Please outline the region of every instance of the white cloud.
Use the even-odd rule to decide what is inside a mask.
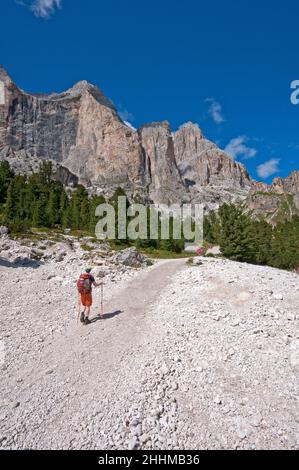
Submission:
[[[128,121],[124,121],[124,124],[130,128],[134,131],[138,130]]]
[[[61,9],[62,7],[62,0],[36,0],[31,4],[30,8],[36,17],[38,17],[46,19],[50,17],[54,14],[57,9]]]
[[[279,165],[280,159],[272,159],[260,165],[257,168],[257,173],[260,178],[266,179],[271,176],[279,172]]]
[[[220,103],[214,100],[214,98],[207,98],[206,101],[207,102],[211,103],[208,111],[215,123],[220,124],[224,122],[225,122],[225,120],[222,113],[222,107]]]
[[[124,108],[122,110],[121,104],[120,106],[120,111],[118,111],[118,114],[124,123],[126,125],[132,129],[132,130],[136,131],[136,129],[131,123],[131,121],[134,121],[135,119],[134,115]]]
[[[118,112],[118,113],[120,117],[123,121],[134,121],[135,118],[133,114],[128,111],[127,109],[124,109]]]
[[[257,149],[247,146],[249,145],[246,145],[249,140],[248,136],[239,136],[231,140],[225,148],[224,151],[230,155],[231,157],[235,159],[239,157],[245,159],[247,159],[255,157],[257,153]]]

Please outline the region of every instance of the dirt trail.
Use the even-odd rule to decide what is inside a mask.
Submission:
[[[102,445],[99,435],[95,441],[78,443],[75,438],[82,424],[89,414],[97,415],[103,411],[113,409],[112,400],[118,401],[117,410],[120,404],[124,405],[125,396],[138,387],[138,373],[145,359],[143,352],[149,347],[148,338],[156,333],[147,314],[170,281],[171,277],[186,266],[186,260],[172,260],[159,262],[149,270],[142,271],[127,285],[121,289],[105,290],[104,319],[99,319],[95,314],[99,310],[100,288],[94,291],[95,303],[91,317],[92,323],[87,326],[81,326],[74,318],[47,344],[27,362],[26,356],[19,357],[18,364],[14,364],[14,374],[2,377],[6,382],[5,390],[10,392],[2,395],[2,403],[15,403],[6,418],[10,428],[16,433],[15,444],[19,446],[40,448],[45,447],[55,448],[78,447],[98,447]],[[64,322],[65,312],[61,312],[61,321]],[[68,300],[66,307],[71,305]]]
[[[76,264],[46,264],[37,269],[0,267],[5,283],[5,295],[2,300],[0,345],[4,346],[5,358],[1,365],[0,394],[0,448],[63,449],[297,449],[299,344],[298,331],[298,275],[270,268],[236,263],[224,259],[204,259],[198,265],[187,267],[185,259],[161,261],[142,270],[126,272],[116,280],[106,278],[105,295],[105,320],[94,318],[90,326],[82,326],[75,318],[76,300],[75,296]],[[100,305],[100,289],[94,291],[94,315]]]
[[[151,333],[146,329],[151,323],[147,315],[150,310],[171,280],[172,276],[185,267],[186,260],[171,260],[158,263],[152,270],[142,272],[124,288],[114,294],[109,292],[105,294],[109,299],[104,306],[105,315],[103,320],[96,315],[97,309],[95,305],[91,317],[92,324],[88,326],[71,325],[62,338],[52,345],[44,354],[43,364],[49,364],[57,362],[56,366],[66,371],[73,362],[72,356],[81,356],[81,361],[86,362],[86,366],[83,370],[82,384],[88,389],[88,374],[90,370],[92,383],[97,373],[102,381],[110,380],[109,374],[114,372],[119,373],[119,360],[127,358],[131,348],[135,348],[140,343]],[[100,292],[94,292],[94,296],[99,300]]]

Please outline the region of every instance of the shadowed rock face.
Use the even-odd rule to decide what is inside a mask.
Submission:
[[[246,200],[246,207],[252,214],[258,217],[262,217],[274,224],[287,218],[291,218],[295,214],[299,215],[299,171],[293,171],[290,176],[284,179],[280,178],[275,178],[272,184],[268,185],[264,183],[253,181],[251,190]]]
[[[213,143],[205,139],[201,131],[198,126],[192,123],[187,123],[180,128],[174,135],[174,143],[175,157],[181,173],[186,183],[190,182],[194,182],[193,186],[197,185],[202,186],[220,186],[224,188],[249,188],[251,183],[249,175],[246,169],[243,165],[232,160],[226,153],[221,150]]]
[[[282,178],[275,178],[271,185],[261,182],[252,181],[252,190],[255,192],[274,193],[279,194],[286,193],[290,194],[295,195],[299,194],[299,171],[297,170],[291,173],[291,175],[284,179]]]
[[[175,155],[174,144],[169,123],[165,122],[149,124],[142,127],[139,132],[140,141],[145,155],[146,167],[146,172],[149,176],[150,180],[149,189],[149,196],[151,200],[168,204],[189,199],[189,193],[184,184],[177,166]]]
[[[16,87],[4,71],[0,68],[0,80],[4,85],[5,103],[1,107],[0,130],[0,150],[2,154],[9,156],[16,156],[20,152],[21,158],[26,154],[28,158],[51,159],[61,163],[69,153],[71,148],[75,144],[78,124],[79,101],[77,97],[69,96],[65,99],[61,100],[49,97],[38,97],[24,93]]]
[[[57,167],[56,176],[66,184],[75,184],[79,182],[86,186],[109,194],[119,185],[127,191],[129,196],[135,196],[161,203],[172,203],[186,201],[205,202],[208,208],[218,207],[224,201],[244,200],[248,196],[250,189],[259,190],[258,184],[251,180],[245,167],[235,161],[211,142],[205,139],[197,125],[188,122],[173,134],[167,121],[149,124],[136,131],[122,121],[111,101],[107,99],[97,87],[83,81],[63,93],[47,95],[28,94],[19,89],[12,81],[5,70],[0,65],[0,159],[7,159],[18,172],[30,172],[37,169],[41,160],[52,160]],[[298,191],[298,174],[287,179],[274,181],[275,191]]]
[[[143,175],[143,154],[138,139],[138,135],[132,132],[120,119],[110,101],[96,88],[86,82],[80,82],[73,88],[61,94],[55,94],[47,96],[26,94],[17,88],[9,78],[4,70],[0,68],[0,82],[4,83],[5,93],[5,103],[1,106],[0,125],[0,155],[2,159],[8,159],[17,170],[27,172],[37,167],[41,160],[52,160],[62,165],[77,177],[80,182],[86,185],[107,184],[120,184],[129,181],[135,184],[144,184]]]
[[[290,176],[284,179],[280,178],[278,178],[274,179],[272,186],[277,192],[286,192],[292,194],[299,194],[299,171],[293,171]]]

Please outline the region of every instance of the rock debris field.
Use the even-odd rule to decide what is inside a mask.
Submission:
[[[45,246],[25,247],[3,236],[0,250],[1,302],[0,365],[1,369],[0,398],[0,449],[293,449],[297,449],[299,342],[298,335],[299,289],[299,275],[270,268],[232,262],[218,258],[201,258],[187,264],[185,259],[156,261],[152,266],[133,251],[136,263],[128,262],[128,251],[111,255],[105,246],[95,254],[84,250],[69,237],[68,243],[55,243]],[[77,322],[77,304],[76,281],[86,262],[94,263],[93,273],[104,280],[105,318],[99,320],[100,290],[95,288],[91,325],[83,326]]]

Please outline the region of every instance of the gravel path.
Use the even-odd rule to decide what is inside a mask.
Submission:
[[[45,265],[37,269],[0,267],[6,288],[2,295],[0,348],[1,376],[0,446],[4,448],[57,449],[169,449],[242,448],[247,449],[296,448],[298,385],[295,377],[298,370],[298,338],[296,330],[299,302],[298,276],[278,270],[219,260],[205,259],[202,265],[187,267],[185,260],[160,261],[151,267],[125,274],[117,283],[108,281],[105,288],[105,320],[94,319],[90,326],[82,326],[75,321],[74,272],[62,273],[68,268]],[[99,293],[94,292],[97,306]]]

